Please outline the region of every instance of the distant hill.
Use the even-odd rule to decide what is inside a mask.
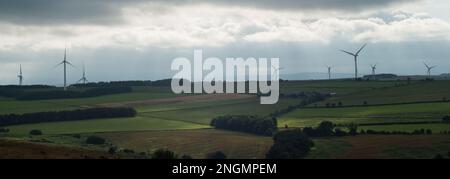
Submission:
[[[375,75],[366,75],[362,78],[371,79],[396,79],[398,76],[394,74],[377,74]]]

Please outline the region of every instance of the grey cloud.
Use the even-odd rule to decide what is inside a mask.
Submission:
[[[395,4],[420,1],[422,0],[313,0],[220,0],[125,0],[32,0],[0,0],[0,21],[4,21],[19,24],[75,24],[79,23],[98,24],[112,24],[122,22],[121,13],[121,8],[125,7],[134,6],[144,2],[153,2],[168,6],[192,5],[201,4],[209,4],[223,6],[240,6],[266,9],[285,10],[330,10],[343,11],[356,10],[358,11],[370,8],[380,8]],[[152,9],[156,11],[159,9]]]
[[[227,5],[242,6],[248,6],[264,8],[271,9],[277,9],[306,10],[310,9],[315,10],[345,10],[343,11],[352,10],[362,10],[370,8],[385,7],[389,5],[397,4],[402,3],[408,3],[420,1],[421,0],[180,0],[178,1],[191,2],[214,3]]]
[[[39,25],[46,24],[79,24],[77,23],[86,24],[106,24],[117,23],[121,21],[121,15],[120,8],[129,5],[134,4],[138,2],[142,2],[142,0],[130,0],[126,1],[116,0],[0,0],[0,21],[8,22],[18,24],[29,24],[33,25],[35,24]]]

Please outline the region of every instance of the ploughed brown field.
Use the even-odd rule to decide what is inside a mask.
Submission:
[[[80,148],[60,146],[45,144],[40,144],[22,141],[14,140],[5,140],[1,139],[0,142],[0,159],[118,159],[118,156],[111,155],[105,152],[84,149]]]

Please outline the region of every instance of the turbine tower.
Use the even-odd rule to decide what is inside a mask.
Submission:
[[[426,65],[427,70],[428,78],[431,78],[431,70],[437,67],[438,66],[430,66],[424,62],[425,67]]]
[[[20,64],[20,69],[18,77],[19,79],[19,86],[22,86],[23,81],[23,77],[22,68]]]
[[[67,67],[66,69],[67,64],[71,65],[72,67],[76,67],[75,66],[71,64],[71,63],[67,61],[67,52],[66,47],[64,53],[64,57],[63,61],[56,66],[57,67],[61,65],[63,65],[64,73],[64,91],[68,90],[67,89]]]
[[[86,84],[88,81],[86,77],[85,67],[83,63],[83,75],[81,79],[77,81],[79,82],[76,83],[78,83],[83,82],[81,83]]]
[[[376,75],[376,70],[377,64],[373,65],[371,65],[372,73],[373,76]]]
[[[355,65],[355,80],[359,79],[358,78],[358,67],[357,60],[358,62],[358,57],[361,51],[365,48],[367,44],[364,44],[356,53],[352,53],[344,50],[341,50],[341,51],[350,55],[354,57]]]
[[[274,70],[275,74],[278,75],[279,78],[279,71],[284,69],[282,67],[276,68],[276,67],[272,65],[272,67]],[[276,77],[278,76],[274,76]]]
[[[332,67],[330,66],[326,66],[328,70],[328,79],[331,80],[331,71]]]

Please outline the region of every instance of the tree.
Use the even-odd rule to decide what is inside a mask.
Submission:
[[[87,144],[100,145],[104,144],[106,142],[105,139],[102,138],[97,136],[89,136],[86,140],[86,142]]]
[[[318,135],[321,137],[326,137],[333,136],[334,132],[333,133],[334,127],[335,127],[333,123],[328,121],[324,121],[322,122],[321,122],[319,126],[318,126],[316,130]]]
[[[151,154],[152,159],[176,159],[179,157],[173,152],[168,150],[162,149],[157,149],[159,150],[154,151],[152,155]]]
[[[211,153],[207,155],[207,159],[225,159],[228,157],[221,151],[217,151],[212,153]]]
[[[308,154],[310,150],[314,145],[313,141],[305,134],[299,129],[291,130],[283,131],[279,132],[273,137],[274,143],[267,154],[266,153],[266,158],[271,159],[299,159],[303,158]]]
[[[30,131],[29,134],[32,135],[43,135],[42,131],[40,130],[34,129]]]
[[[358,126],[356,124],[352,123],[347,126],[347,127],[349,131],[349,135],[353,136],[357,135],[358,131],[357,133],[358,129]]]
[[[443,117],[442,121],[445,123],[450,123],[450,116],[447,116]]]

